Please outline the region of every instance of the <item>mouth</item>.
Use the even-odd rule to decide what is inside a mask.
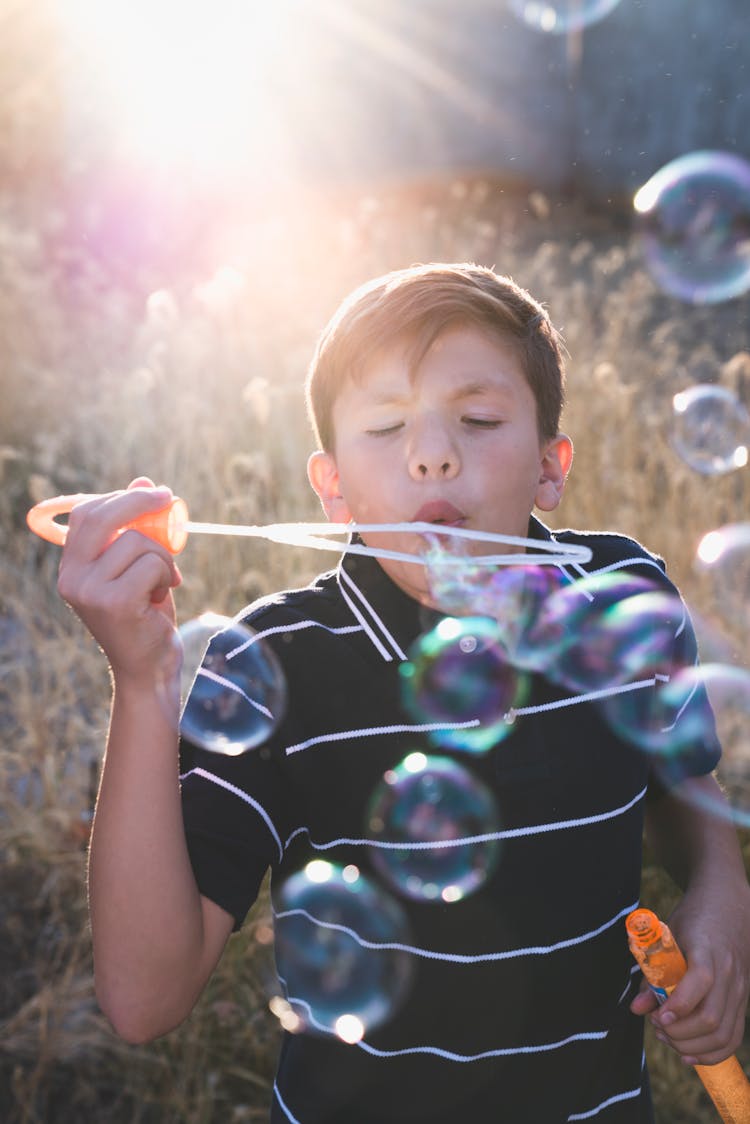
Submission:
[[[447,501],[431,501],[421,506],[412,518],[412,522],[419,522],[430,523],[436,526],[463,526],[466,520],[465,514]]]

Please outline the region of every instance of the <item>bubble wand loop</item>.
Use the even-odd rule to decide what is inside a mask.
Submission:
[[[650,910],[638,909],[627,915],[626,924],[630,948],[652,990],[661,1004],[666,1000],[687,970],[685,959],[668,927]],[[715,1065],[696,1065],[694,1068],[725,1124],[750,1124],[750,1083],[735,1055]]]
[[[537,564],[557,565],[582,564],[591,559],[589,547],[506,535],[446,525],[421,522],[363,524],[351,523],[281,523],[262,525],[243,525],[197,522],[189,520],[187,504],[176,496],[168,505],[158,511],[145,513],[121,528],[119,533],[132,528],[146,535],[175,555],[183,551],[190,533],[254,537],[288,545],[296,545],[422,564],[426,561],[423,553],[398,551],[356,543],[331,541],[330,536],[350,535],[356,532],[410,532],[424,536],[436,536],[532,548],[534,555],[523,552],[472,556],[471,562],[489,565],[519,565],[532,557]],[[96,497],[92,495],[78,494],[44,500],[32,507],[27,515],[27,525],[38,536],[56,545],[63,545],[67,536],[67,526],[56,521],[57,516],[67,514],[80,503]],[[445,558],[445,562],[463,564],[464,557]]]

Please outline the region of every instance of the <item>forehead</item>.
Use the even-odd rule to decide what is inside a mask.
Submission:
[[[400,339],[380,349],[342,389],[343,394],[351,399],[386,400],[396,392],[399,396],[420,389],[425,385],[451,393],[476,394],[516,390],[530,392],[516,342],[473,326],[451,326],[426,342],[409,337]]]

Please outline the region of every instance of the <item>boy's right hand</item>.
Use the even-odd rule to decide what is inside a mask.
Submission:
[[[152,688],[157,683],[173,682],[180,671],[181,649],[175,627],[176,617],[171,590],[180,584],[182,577],[171,553],[136,530],[128,530],[118,536],[117,531],[138,515],[165,507],[173,497],[169,487],[156,488],[147,477],[138,477],[123,491],[101,495],[78,504],[70,513],[58,580],[58,592],[78,615],[105,652],[116,681]]]

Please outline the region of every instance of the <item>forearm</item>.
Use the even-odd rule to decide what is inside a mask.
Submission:
[[[206,967],[201,902],[188,857],[181,814],[177,748],[177,709],[175,701],[162,696],[156,688],[148,693],[116,686],[106,755],[92,833],[89,868],[89,894],[97,993],[102,1007],[120,1034],[131,1040],[149,1039],[174,1027],[189,1013],[213,964]]]
[[[663,864],[685,891],[668,921],[686,958],[689,969],[665,1004],[655,1012],[645,996],[638,996],[631,1008],[641,1015],[650,1012],[659,1037],[671,1044],[688,1062],[712,1065],[727,1058],[742,1041],[750,983],[750,890],[738,839],[717,784],[710,776],[686,781],[676,792],[656,801],[647,814],[647,834],[657,860]]]
[[[646,819],[647,839],[655,858],[685,891],[699,887],[708,890],[713,884],[718,891],[733,886],[745,887],[747,882],[737,835],[729,816],[722,808],[723,800],[718,784],[711,775],[689,779],[653,803],[647,810]]]

